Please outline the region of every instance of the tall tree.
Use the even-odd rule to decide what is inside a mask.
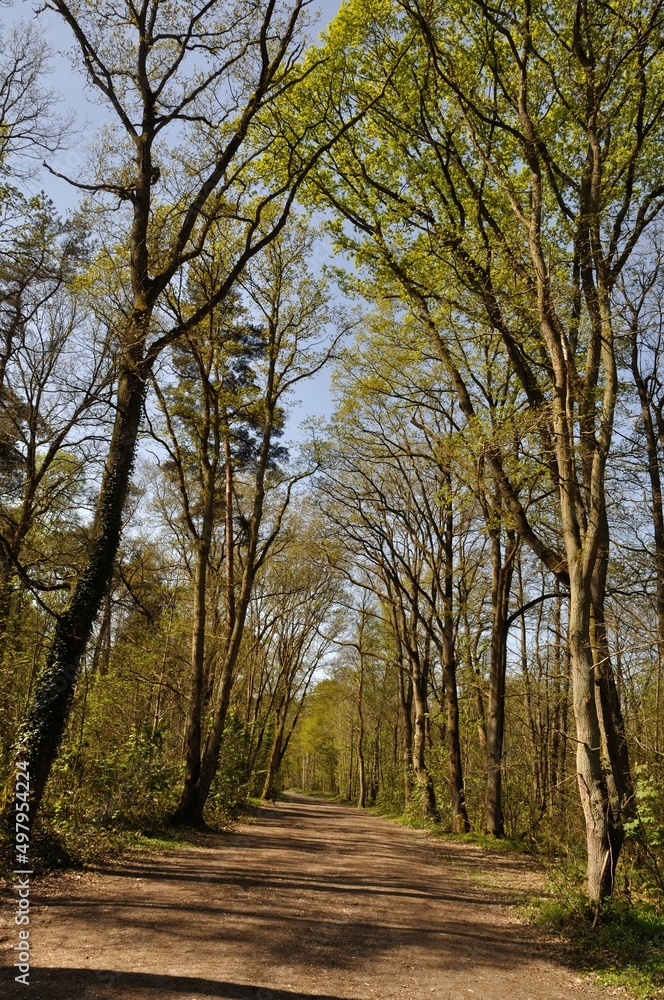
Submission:
[[[634,801],[624,727],[606,639],[603,606],[609,550],[605,481],[618,390],[615,343],[615,286],[637,243],[662,208],[664,192],[658,179],[664,121],[661,82],[663,4],[654,0],[639,12],[582,1],[535,8],[526,0],[495,8],[483,1],[454,6],[404,1],[383,12],[379,26],[370,11],[344,9],[339,20],[354,18],[356,53],[366,73],[390,56],[396,38],[408,33],[413,42],[383,101],[376,104],[366,130],[335,151],[318,177],[319,190],[351,226],[338,230],[340,241],[401,295],[420,318],[457,389],[460,408],[469,424],[478,419],[466,385],[473,374],[460,370],[448,341],[450,328],[482,318],[486,328],[499,334],[521,385],[531,422],[531,442],[555,485],[565,552],[561,552],[527,517],[500,453],[489,445],[486,457],[517,532],[570,591],[569,630],[576,727],[578,785],[586,822],[589,896],[596,904],[611,890],[623,836],[621,820],[631,815]],[[611,764],[608,782],[602,760],[602,741]]]
[[[659,751],[664,663],[664,489],[662,481],[662,468],[664,461],[664,378],[662,374],[664,359],[664,302],[662,298],[662,252],[658,246],[654,252],[646,255],[646,268],[626,274],[622,287],[628,343],[629,365],[637,395],[641,421],[639,442],[645,454],[650,503],[655,581],[655,602],[657,621],[657,675],[656,680],[654,750]]]
[[[340,511],[329,510],[352,550],[356,549],[373,569],[368,574],[378,580],[394,635],[403,655],[408,681],[402,688],[404,711],[411,689],[415,715],[412,748],[413,768],[427,800],[426,810],[434,816],[437,811],[425,755],[429,687],[433,669],[433,651],[441,666],[445,708],[452,823],[454,830],[468,827],[460,746],[453,593],[455,522],[453,475],[447,443],[453,424],[446,413],[428,406],[426,385],[421,389],[409,375],[400,375],[409,353],[412,366],[416,350],[406,346],[393,357],[386,358],[386,338],[381,338],[348,354],[339,381],[344,390],[339,407],[339,425],[331,427],[337,443],[324,489],[340,506]],[[402,408],[405,397],[410,402],[406,420]]]
[[[163,428],[151,426],[152,434],[167,454],[161,469],[172,481],[178,496],[179,520],[193,550],[191,564],[193,578],[190,692],[187,713],[186,744],[186,767],[183,801],[200,777],[205,689],[208,685],[205,666],[210,654],[206,640],[209,575],[215,571],[215,539],[221,523],[225,525],[223,545],[217,559],[226,578],[224,619],[226,630],[231,631],[234,614],[234,481],[239,471],[257,457],[252,432],[259,429],[255,409],[260,407],[260,393],[251,365],[264,349],[260,328],[253,326],[237,302],[229,299],[210,312],[205,322],[172,347],[171,379],[161,389],[156,378],[154,384]],[[197,266],[192,289],[197,302],[213,292],[215,275],[211,264],[204,272]]]
[[[323,331],[331,318],[324,279],[310,277],[305,266],[316,234],[303,219],[293,218],[248,266],[241,280],[248,304],[258,321],[253,335],[260,331],[253,368],[253,384],[246,404],[239,400],[246,428],[250,422],[253,441],[248,454],[233,457],[231,450],[233,429],[230,414],[226,409],[224,469],[224,567],[226,587],[224,637],[218,657],[218,673],[211,701],[211,723],[202,748],[196,779],[188,779],[175,817],[181,822],[200,823],[218,764],[226,720],[255,579],[279,537],[285,515],[297,484],[313,473],[313,467],[275,467],[286,402],[293,389],[305,379],[315,375],[327,362],[341,331],[327,343]]]
[[[17,742],[17,751],[29,764],[31,776],[31,822],[35,818],[67,718],[81,658],[107,588],[118,544],[147,384],[156,361],[165,347],[195,328],[229,293],[251,259],[272,241],[285,224],[298,187],[321,149],[297,149],[299,135],[291,130],[283,141],[275,108],[278,97],[296,90],[318,65],[315,56],[304,69],[296,63],[304,44],[298,32],[304,2],[235,5],[218,0],[176,8],[154,0],[109,7],[83,0],[74,3],[56,0],[49,7],[69,28],[87,84],[109,112],[109,144],[99,151],[95,177],[73,183],[103,204],[115,201],[119,210],[104,217],[115,225],[97,259],[95,281],[114,281],[107,310],[116,348],[116,415],[94,517],[89,558],[73,586],[68,606],[59,618],[50,654]],[[192,261],[205,252],[212,238],[224,250],[225,270],[211,297],[184,316],[167,310]]]

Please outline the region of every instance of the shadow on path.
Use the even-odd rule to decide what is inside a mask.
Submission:
[[[97,997],[101,1000],[135,1000],[185,1000],[196,1000],[209,997],[218,1000],[351,1000],[337,995],[302,992],[281,988],[263,987],[191,977],[122,972],[111,970],[64,969],[55,968],[47,969],[33,968],[30,973],[30,997],[36,1000],[90,1000]],[[8,986],[9,992],[2,991],[3,998],[25,997],[25,987],[11,981]],[[3,969],[0,983],[7,978]]]
[[[283,803],[260,812],[259,821],[211,837],[208,844],[155,856],[128,857],[81,876],[68,876],[34,889],[33,966],[29,993],[13,981],[14,969],[0,971],[0,999],[29,996],[29,1000],[390,1000],[455,1000],[473,994],[472,1000],[562,1000],[599,997],[595,989],[571,983],[562,955],[504,911],[505,895],[460,875],[474,865],[480,878],[501,869],[511,886],[527,879],[528,859],[478,851],[471,845],[450,845],[345,806],[291,796]]]

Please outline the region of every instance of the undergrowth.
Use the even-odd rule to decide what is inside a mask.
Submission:
[[[657,913],[656,907],[644,900],[629,899],[621,893],[605,904],[595,927],[595,913],[579,890],[564,893],[559,888],[550,897],[535,900],[528,909],[528,916],[532,922],[559,935],[571,944],[577,964],[583,972],[591,973],[600,985],[625,987],[630,994],[639,1000],[661,1000],[664,996],[664,917]]]
[[[138,830],[107,827],[103,828],[75,829],[60,827],[35,831],[30,842],[30,866],[35,875],[42,875],[55,870],[78,869],[97,864],[134,852],[163,852],[197,844],[196,834],[190,831],[167,828]],[[0,842],[0,878],[11,879],[15,864],[14,847],[8,838],[4,837]]]

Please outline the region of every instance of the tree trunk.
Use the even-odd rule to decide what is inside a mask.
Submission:
[[[595,669],[595,691],[600,730],[605,742],[606,753],[610,767],[609,775],[613,786],[608,789],[617,799],[621,822],[636,817],[636,804],[628,751],[627,736],[615,679],[607,634],[604,609],[609,553],[608,526],[605,522],[605,530],[594,568],[591,586],[592,593],[591,636]],[[618,854],[624,838],[622,822],[611,829],[610,834],[614,851]]]
[[[270,754],[266,775],[262,791],[261,798],[267,801],[272,800],[274,796],[274,785],[277,774],[282,761],[282,745],[285,723],[285,709],[282,719],[280,710],[277,714],[277,721],[274,739]]]
[[[651,407],[655,408],[655,418],[660,411],[653,402],[640,368],[637,334],[635,329],[632,333],[632,343],[631,366],[639,398],[643,422],[650,489],[651,516],[653,525],[654,563],[656,579],[656,598],[658,658],[655,699],[655,722],[654,749],[658,752],[660,743],[660,698],[664,660],[664,501],[660,471],[660,458],[658,444],[658,435]]]
[[[372,757],[371,777],[368,800],[370,805],[375,805],[377,800],[380,784],[380,727],[376,728]]]
[[[226,512],[227,634],[220,675],[212,713],[212,725],[206,740],[197,781],[191,787],[186,805],[178,807],[179,823],[196,826],[203,824],[203,813],[218,766],[223,735],[235,674],[235,667],[239,653],[257,565],[257,550],[265,496],[265,475],[270,457],[274,410],[277,400],[273,392],[276,355],[271,358],[266,396],[269,403],[266,423],[264,427],[256,475],[248,544],[238,601],[234,595],[234,586],[229,583],[228,576],[234,572],[233,561],[235,546],[232,512],[232,463],[226,450]]]
[[[404,734],[403,743],[404,798],[404,802],[406,806],[410,803],[412,792],[413,750],[413,734],[412,713],[413,691],[412,680],[400,662],[398,666],[399,676],[399,700]]]
[[[191,808],[192,798],[200,775],[201,761],[201,722],[203,703],[207,582],[207,574],[211,544],[212,530],[211,505],[207,504],[201,535],[197,545],[192,614],[193,618],[191,649],[190,688],[185,739],[185,778],[179,804],[172,818],[173,822],[177,824],[185,822]]]
[[[217,770],[226,718],[228,713],[236,663],[242,631],[240,626],[236,642],[232,642],[226,654],[222,668],[214,711],[214,721],[201,758],[201,765],[196,783],[191,786],[186,804],[180,803],[178,810],[178,822],[185,825],[200,826],[204,823],[203,814],[215,775]],[[241,610],[238,616],[243,626],[245,612]]]
[[[29,763],[31,794],[30,824],[34,822],[65,727],[81,660],[110,581],[121,534],[123,510],[134,461],[136,442],[145,393],[145,375],[126,361],[119,374],[116,416],[96,511],[89,559],[77,581],[68,606],[58,620],[46,667],[38,679],[31,709],[18,737],[15,750],[16,758]]]
[[[357,744],[359,785],[358,796],[358,808],[365,808],[366,804],[366,772],[363,741],[364,735],[363,698],[364,674],[364,657],[360,647],[359,654],[359,670],[357,696],[358,720]],[[362,628],[360,634],[360,645],[362,641]]]
[[[454,833],[469,832],[470,824],[466,806],[460,738],[459,715],[455,647],[453,594],[454,581],[453,577],[454,565],[453,547],[454,529],[452,506],[448,503],[445,515],[444,542],[443,593],[444,608],[442,638],[442,663],[443,683],[446,707],[446,736],[449,759],[449,777],[452,829]],[[446,485],[451,486],[449,469],[442,469]]]
[[[443,641],[443,672],[446,706],[446,735],[449,758],[449,782],[451,802],[452,829],[454,833],[467,832],[471,829],[466,806],[460,738],[458,698],[456,682],[456,667],[453,648],[447,649],[448,643]]]
[[[432,779],[426,764],[426,717],[428,712],[427,697],[427,671],[413,658],[411,666],[415,715],[414,720],[413,753],[413,765],[422,800],[422,810],[424,818],[428,819],[439,820],[439,816]]]
[[[502,762],[504,737],[507,621],[508,606],[516,544],[514,532],[508,531],[504,563],[499,531],[491,531],[492,565],[492,625],[490,659],[489,698],[487,718],[487,774],[485,808],[485,820],[486,832],[498,838],[504,836],[504,821],[502,807]]]
[[[596,706],[594,666],[590,641],[590,603],[585,592],[586,588],[579,565],[571,564],[570,572],[569,640],[572,666],[573,698],[577,735],[577,779],[586,825],[587,857],[587,891],[592,903],[597,904],[612,891],[617,855],[613,854],[609,833],[612,823],[612,811],[601,762],[600,729]]]

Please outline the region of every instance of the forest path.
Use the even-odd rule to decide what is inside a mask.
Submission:
[[[37,881],[32,888],[30,992],[13,981],[10,952],[16,933],[11,912],[3,905],[1,996],[49,1000],[306,1000],[461,1000],[592,1000],[607,996],[556,961],[556,946],[514,919],[508,904],[529,890],[535,876],[530,858],[484,851],[472,844],[443,841],[359,811],[320,800],[291,795],[274,807],[261,809],[258,821],[205,839],[205,844],[159,855],[145,855],[79,875],[70,873]]]

